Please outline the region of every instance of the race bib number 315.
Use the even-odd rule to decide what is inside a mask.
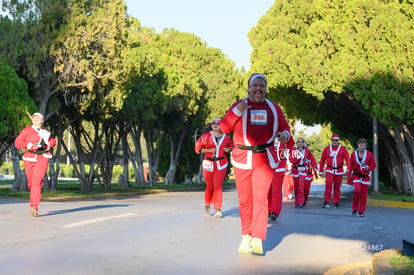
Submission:
[[[266,110],[251,110],[251,119],[250,123],[256,125],[267,125],[267,114]]]

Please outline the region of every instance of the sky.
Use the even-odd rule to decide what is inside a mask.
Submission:
[[[128,14],[138,19],[143,26],[153,28],[159,33],[166,28],[173,28],[183,32],[188,32],[193,33],[206,42],[208,47],[220,48],[224,54],[234,61],[238,68],[244,66],[247,71],[250,66],[250,55],[252,48],[248,40],[247,35],[251,28],[255,27],[259,19],[266,14],[267,10],[273,5],[275,0],[259,0],[255,1],[249,0],[206,0],[202,1],[192,0],[126,0]]]

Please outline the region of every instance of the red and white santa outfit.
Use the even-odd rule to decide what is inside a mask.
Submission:
[[[336,146],[330,145],[324,148],[321,157],[319,167],[319,173],[326,175],[325,185],[324,200],[325,202],[324,207],[328,206],[331,200],[332,188],[334,189],[333,194],[333,201],[335,206],[339,206],[340,196],[340,189],[342,180],[345,173],[344,168],[344,162],[348,167],[349,163],[349,155],[347,149],[339,144]],[[336,133],[332,135],[332,140],[335,139],[339,141],[339,137]]]
[[[350,166],[348,170],[348,176],[347,185],[354,185],[354,189],[352,209],[354,215],[358,210],[358,214],[363,215],[366,209],[366,205],[368,194],[368,190],[370,183],[370,172],[376,168],[376,164],[374,156],[370,151],[364,150],[362,158],[359,157],[358,150],[357,150],[351,154]]]
[[[287,157],[286,170],[285,175],[283,181],[283,198],[286,199],[290,199],[293,197],[294,181],[292,176],[291,175],[292,164],[291,163]]]
[[[197,141],[195,147],[195,153],[200,154],[203,148],[207,149],[216,148],[215,152],[204,152],[204,159],[202,164],[204,177],[206,182],[205,197],[205,206],[214,205],[214,209],[221,211],[223,198],[222,189],[223,182],[227,172],[228,161],[223,148],[232,148],[233,146],[232,142],[229,136],[223,133],[220,137],[215,137],[212,130],[203,134]]]
[[[15,141],[15,145],[17,149],[26,149],[23,158],[24,166],[28,182],[28,187],[30,191],[30,206],[38,210],[39,205],[41,198],[41,190],[43,183],[43,177],[45,176],[47,169],[49,160],[52,156],[49,150],[56,145],[56,140],[50,137],[50,133],[44,129],[37,128],[33,126],[29,126],[24,128]],[[29,143],[34,144],[39,144],[39,147],[43,144],[44,148],[37,148],[38,147],[27,148]],[[33,116],[42,114],[35,113]]]
[[[274,213],[276,216],[275,218],[279,217],[281,211],[283,196],[283,191],[282,189],[286,171],[288,155],[289,150],[288,149],[288,143],[282,143],[275,141],[274,148],[278,157],[279,163],[278,167],[275,169],[268,195],[269,213],[272,214]],[[293,138],[292,138],[291,144],[294,144]]]
[[[233,132],[233,142],[235,146],[232,153],[232,162],[234,169],[235,178],[239,199],[239,209],[241,221],[241,227],[242,235],[249,235],[253,238],[257,238],[262,240],[266,240],[268,215],[268,201],[267,197],[275,169],[278,168],[279,162],[276,152],[273,148],[274,141],[278,133],[282,133],[288,140],[290,137],[290,128],[279,106],[267,99],[262,102],[254,102],[249,98],[237,101],[232,105],[220,123],[222,132],[227,133]],[[244,100],[248,104],[249,108],[240,113],[237,107]]]
[[[305,146],[301,149],[297,147],[292,150],[289,155],[289,159],[292,164],[291,174],[293,178],[294,182],[295,206],[301,208],[306,205],[307,200],[309,195],[311,182],[313,181],[313,176],[312,169],[316,169],[317,163],[313,155],[309,149]],[[308,160],[311,163],[307,163]]]

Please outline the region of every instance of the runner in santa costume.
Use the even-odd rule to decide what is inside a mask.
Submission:
[[[278,157],[279,163],[277,168],[275,169],[268,195],[269,212],[269,216],[272,221],[276,221],[280,214],[282,205],[283,195],[283,191],[282,189],[286,171],[289,148],[288,150],[288,144],[294,144],[293,138],[291,137],[288,143],[280,143],[279,141],[275,141],[275,145],[274,148]],[[294,146],[289,146],[292,148]]]
[[[266,240],[268,215],[268,202],[267,197],[274,171],[278,166],[279,162],[276,152],[273,148],[275,138],[278,137],[279,142],[284,143],[290,139],[290,128],[279,106],[266,98],[267,80],[264,75],[255,73],[249,77],[248,84],[249,96],[234,103],[223,118],[220,125],[223,132],[228,133],[233,132],[233,142],[235,146],[232,153],[232,161],[239,200],[239,209],[241,220],[241,226],[242,240],[239,246],[239,253],[263,254],[262,240]]]
[[[41,128],[44,119],[42,113],[35,113],[30,116],[33,125],[24,128],[15,141],[15,145],[17,149],[25,149],[25,152],[23,156],[24,167],[28,182],[28,187],[30,191],[30,204],[29,211],[32,216],[38,216],[38,209],[41,198],[41,190],[43,182],[43,177],[45,176],[49,160],[52,156],[50,152],[49,153],[50,148],[55,146],[56,141],[50,137],[50,133],[46,130]]]
[[[360,138],[357,143],[358,149],[351,154],[350,166],[348,170],[348,176],[347,185],[354,185],[354,191],[352,209],[352,216],[355,216],[357,212],[361,217],[365,216],[366,205],[368,193],[368,189],[370,184],[370,172],[376,168],[376,163],[373,155],[370,151],[366,150],[368,143],[366,139]]]
[[[317,172],[317,163],[313,155],[304,142],[303,138],[298,138],[297,143],[297,147],[292,150],[289,155],[289,159],[292,164],[291,174],[294,180],[295,208],[303,208],[306,204],[307,199],[310,191],[310,185],[313,179],[312,171]]]
[[[332,185],[334,190],[333,193],[333,200],[335,208],[339,207],[340,194],[340,190],[342,179],[345,174],[344,167],[344,161],[348,167],[349,165],[349,155],[347,149],[339,144],[339,137],[337,134],[333,134],[331,138],[331,145],[327,146],[323,151],[321,157],[319,167],[319,173],[322,177],[326,177],[325,184],[324,201],[323,208],[329,208],[331,199],[332,189]]]
[[[205,197],[205,208],[204,213],[206,216],[210,216],[210,205],[213,205],[215,210],[215,217],[220,218],[222,217],[222,203],[223,199],[222,188],[223,182],[226,175],[228,161],[225,154],[231,151],[233,147],[230,137],[220,131],[220,118],[214,118],[211,125],[212,130],[203,134],[197,141],[195,145],[195,152],[198,154],[204,154],[204,159],[202,163],[204,177],[206,182]]]
[[[303,205],[304,207],[308,204],[307,203],[309,197],[311,185],[314,179],[318,179],[318,168],[317,163],[315,158],[315,162],[312,162],[306,178],[305,179],[305,201]],[[305,144],[307,148],[309,148],[306,143]]]
[[[289,158],[287,158],[286,169],[285,176],[283,182],[283,193],[284,199],[291,200],[293,197],[294,181],[292,176],[291,175],[292,164],[291,163],[289,160]]]

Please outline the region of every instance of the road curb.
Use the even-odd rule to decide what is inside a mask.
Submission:
[[[342,274],[346,275],[350,274],[369,275],[371,275],[372,266],[372,262],[368,261],[370,262],[365,262],[349,265],[339,266],[331,269],[323,273],[323,275],[337,275]]]
[[[394,275],[394,272],[389,260],[390,257],[399,255],[399,254],[398,250],[394,249],[387,249],[389,250],[384,250],[380,252],[374,254],[372,260],[372,274],[377,275]]]
[[[370,207],[378,207],[397,208],[405,208],[414,209],[414,202],[408,202],[390,201],[380,200],[370,199],[368,198],[367,202],[367,206]]]
[[[340,266],[331,269],[323,273],[323,275],[341,275],[339,274],[346,275],[352,274],[367,275],[394,275],[394,272],[389,260],[390,256],[398,256],[400,252],[396,249],[388,249],[374,254],[371,262],[364,262],[355,264]]]

